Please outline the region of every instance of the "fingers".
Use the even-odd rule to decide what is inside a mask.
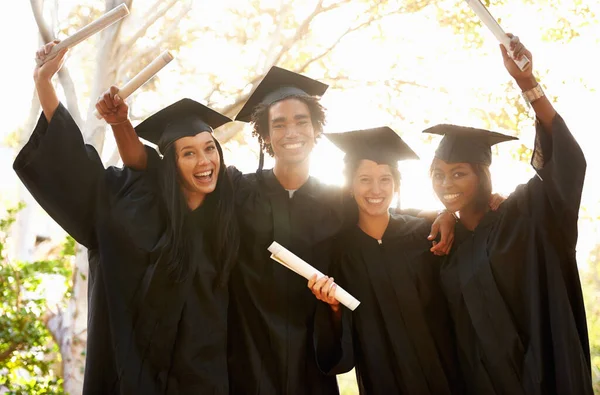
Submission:
[[[507,50],[504,46],[503,44],[499,44],[500,49],[502,54],[502,56],[505,62],[511,59],[511,57]]]
[[[110,109],[109,109],[103,94],[98,100],[96,104],[96,108],[100,115],[104,117],[113,113],[114,112]]]
[[[336,305],[340,303],[335,299],[335,292],[337,288],[336,284],[334,282],[334,278],[332,278],[325,276],[317,280],[315,275],[310,278],[308,285],[312,292],[318,299],[331,305]]]
[[[312,289],[317,280],[317,275],[315,274],[309,279],[308,284],[308,288]]]
[[[432,225],[430,235],[428,236],[428,240],[433,240],[436,238],[439,232],[440,227],[439,223],[435,222]],[[434,244],[434,246],[436,242],[434,240]]]

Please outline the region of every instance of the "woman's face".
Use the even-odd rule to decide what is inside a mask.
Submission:
[[[185,193],[197,195],[203,197],[215,190],[217,183],[221,160],[214,140],[211,134],[207,132],[201,132],[192,137],[184,137],[177,140],[174,144],[176,155],[176,162],[181,185]]]
[[[395,192],[398,190],[399,186],[394,182],[394,178],[390,166],[386,164],[379,164],[370,160],[361,160],[353,176],[351,189],[355,200],[359,208],[360,213],[370,216],[376,216],[387,215],[390,206]]]
[[[468,163],[447,163],[441,159],[435,158],[433,162],[431,178],[433,188],[440,201],[444,204],[447,210],[453,212],[457,212],[470,207],[476,207],[477,198],[479,187],[479,178],[474,171],[473,167]]]

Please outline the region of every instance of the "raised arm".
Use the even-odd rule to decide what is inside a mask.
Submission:
[[[66,51],[62,51],[56,58],[35,69],[34,77],[43,112],[29,140],[16,157],[13,167],[20,179],[45,211],[61,226],[79,242],[89,248],[95,246],[95,221],[98,208],[99,183],[104,173],[104,168],[98,154],[93,148],[84,144],[81,132],[65,107],[60,104],[52,83],[52,77],[60,69]],[[38,58],[43,58],[57,42],[51,42],[37,52]]]
[[[119,88],[111,85],[110,89],[101,96],[96,104],[96,108],[98,112],[111,127],[116,141],[120,156],[125,166],[129,167],[136,170],[145,170],[147,167],[147,154],[143,144],[139,139],[129,119],[128,114],[129,109],[127,105],[118,94]]]
[[[525,186],[517,189],[514,194],[522,209],[530,213],[537,213],[541,221],[551,217],[559,224],[568,242],[574,246],[577,235],[577,221],[586,168],[586,161],[581,149],[563,120],[553,107],[548,99],[539,88],[531,67],[522,72],[512,61],[506,51],[502,48],[502,53],[506,69],[526,95],[532,98],[531,105],[536,115],[536,136],[534,150],[531,163],[538,175]],[[509,35],[511,39],[511,47],[515,49],[515,57],[527,56],[533,65],[532,55],[515,36]],[[549,204],[539,204],[543,201],[549,201]]]
[[[530,61],[528,67],[522,71],[514,62],[503,45],[499,45],[502,54],[505,67],[509,73],[523,92],[528,92],[540,85],[533,74],[533,61],[531,52],[521,43],[518,37],[509,33],[508,35],[511,39],[511,48],[514,52],[514,56],[518,61],[525,55]],[[537,118],[546,133],[552,134],[552,123],[557,113],[548,99],[545,95],[531,102],[531,105],[535,112]]]
[[[48,124],[52,119],[54,114],[60,103],[52,82],[52,78],[60,69],[64,62],[65,55],[68,50],[66,47],[53,59],[45,63],[40,67],[36,67],[34,71],[34,79],[37,92],[44,115]],[[36,57],[40,59],[44,59],[46,55],[50,53],[51,49],[61,41],[56,40],[45,45],[36,52]]]

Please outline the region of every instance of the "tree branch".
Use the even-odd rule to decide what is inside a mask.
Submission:
[[[152,9],[156,10],[153,16],[151,17],[148,15],[145,16],[145,24],[139,29],[133,35],[123,46],[128,49],[132,48],[139,39],[145,35],[147,31],[157,20],[165,15],[177,2],[177,0],[171,0],[161,11],[158,7],[158,3],[162,4],[164,1],[159,1],[154,5],[157,7]]]
[[[4,362],[7,359],[13,354],[13,352],[17,351],[22,345],[21,343],[11,343],[11,344],[8,349],[1,353],[0,354],[0,363]]]
[[[318,55],[310,59],[297,69],[297,72],[301,73],[305,71],[311,64],[323,58],[335,48],[341,41],[345,37],[349,34],[357,31],[363,28],[372,24],[373,22],[384,19],[385,17],[396,14],[402,12],[400,9],[383,14],[368,19],[368,20],[358,25],[349,28],[345,31],[328,47]],[[368,13],[377,6],[373,5],[367,12]]]
[[[162,38],[159,42],[149,49],[141,53],[137,56],[118,69],[117,76],[125,75],[133,66],[134,64],[139,63],[141,59],[150,56],[154,53],[158,52],[160,48],[164,45],[164,43],[171,39],[179,25],[179,23],[191,9],[192,6],[189,2],[188,5],[182,9],[178,15],[173,21],[170,25],[168,31],[164,34]],[[128,47],[122,47],[123,48],[130,48]]]
[[[298,27],[295,32],[294,36],[287,40],[282,45],[280,50],[274,58],[273,62],[270,64],[278,64],[281,59],[285,53],[287,53],[292,46],[308,33],[308,29],[312,21],[323,9],[322,4],[324,0],[319,0],[317,4],[312,12]]]
[[[75,86],[66,65],[64,65],[58,72],[59,81],[63,88],[66,98],[67,106],[72,117],[78,126],[82,128],[82,121]],[[30,0],[30,2],[33,14],[35,20],[41,37],[45,44],[53,41],[53,34],[51,34],[49,29],[43,18],[40,0]]]
[[[57,311],[56,313],[52,311],[46,306],[46,311],[42,318],[42,321],[50,333],[53,339],[58,346],[62,349],[64,337],[63,330],[63,311],[57,307]]]

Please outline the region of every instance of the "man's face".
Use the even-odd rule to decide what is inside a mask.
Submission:
[[[272,146],[276,161],[281,161],[287,164],[298,164],[307,160],[315,144],[316,134],[311,119],[311,115],[308,106],[300,100],[293,98],[282,100],[271,105],[269,112],[269,138],[264,141]]]

